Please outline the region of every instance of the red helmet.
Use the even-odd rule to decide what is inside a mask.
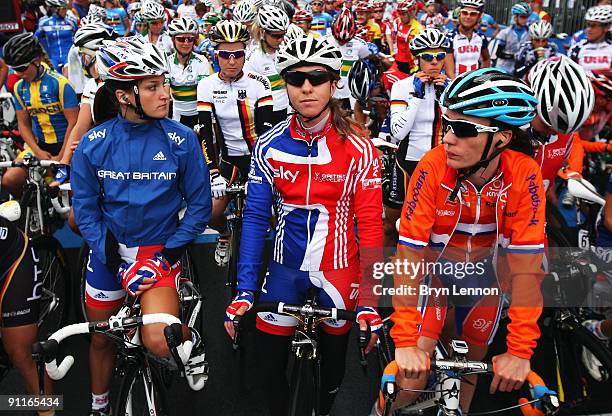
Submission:
[[[311,12],[305,9],[301,9],[297,11],[294,13],[292,20],[294,23],[303,22],[310,22],[313,20],[313,16]]]
[[[596,69],[591,72],[593,76],[591,80],[593,86],[595,91],[596,92],[602,95],[604,95],[608,98],[612,98],[612,68],[605,68],[603,69]]]
[[[335,17],[332,23],[332,35],[339,43],[343,44],[351,40],[355,36],[356,28],[355,20],[351,11],[347,8],[343,8]]]
[[[369,41],[369,32],[367,27],[363,25],[360,25],[357,29],[355,35],[356,38],[359,38],[367,42]]]
[[[403,0],[397,3],[397,11],[400,12],[404,12],[406,11],[411,12],[415,10],[416,6],[416,0]]]
[[[372,10],[372,11],[376,12],[380,11],[384,11],[385,7],[385,3],[381,1],[376,1],[373,3]]]
[[[353,8],[354,12],[370,12],[371,10],[370,4],[368,0],[358,0],[360,1],[356,2]]]

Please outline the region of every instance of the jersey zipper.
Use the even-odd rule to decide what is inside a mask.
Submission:
[[[307,144],[308,150],[307,154],[308,164],[308,179],[307,184],[306,205],[308,210],[307,223],[307,241],[306,245],[308,254],[308,269],[310,269],[311,257],[311,248],[310,241],[311,243],[310,226],[311,215],[310,202],[310,198],[311,176],[311,153],[312,149],[313,139],[311,139]]]

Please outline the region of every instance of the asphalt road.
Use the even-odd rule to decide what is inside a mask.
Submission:
[[[230,341],[222,326],[224,310],[227,302],[223,270],[214,266],[213,245],[197,245],[194,252],[201,287],[206,299],[204,304],[205,336],[210,371],[208,383],[202,391],[193,393],[181,379],[174,384],[169,395],[172,408],[171,415],[226,416],[267,415],[262,402],[255,359],[252,353],[252,339],[247,331],[243,340],[244,350],[238,354],[232,352]],[[331,414],[339,416],[366,416],[375,400],[379,381],[375,354],[371,353],[367,376],[363,374],[357,357],[356,333],[351,339],[347,356],[347,369],[342,387]],[[81,336],[66,342],[64,350],[76,358],[75,364],[64,380],[55,384],[55,393],[64,395],[64,411],[59,414],[80,416],[87,415],[90,402],[89,377],[87,355],[87,341]],[[487,393],[489,379],[481,376],[474,401],[473,412],[490,410],[516,404],[517,394],[498,394],[491,396]],[[543,341],[533,361],[537,371],[547,379],[553,379],[548,367],[550,346]],[[0,382],[0,394],[8,394],[21,391],[19,376],[14,371]],[[608,383],[593,393],[594,400],[604,400],[597,410],[612,411],[612,400],[610,396],[612,384]],[[505,332],[501,330],[491,348],[489,356],[503,351]],[[67,250],[70,263],[75,265],[78,250]],[[119,383],[115,380],[111,394],[115,393]],[[520,414],[515,412],[504,412],[505,415]],[[565,414],[578,414],[577,409]],[[14,413],[21,416],[25,413]]]

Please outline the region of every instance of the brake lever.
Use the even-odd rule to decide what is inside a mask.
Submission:
[[[234,335],[232,339],[232,347],[233,351],[237,351],[240,347],[240,324],[242,317],[243,316],[237,315],[236,315],[232,321],[234,329]]]
[[[363,373],[367,375],[367,355],[365,351],[370,339],[371,333],[370,325],[368,323],[365,331],[360,329],[359,334],[359,345],[360,363]]]

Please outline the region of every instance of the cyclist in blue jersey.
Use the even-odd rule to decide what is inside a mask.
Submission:
[[[119,4],[119,0],[105,0],[104,4],[106,14],[105,23],[113,28],[114,31],[120,36],[124,36],[130,29],[128,17],[126,12],[124,8]]]
[[[43,17],[39,20],[36,35],[49,57],[54,68],[61,73],[62,67],[67,63],[69,51],[72,45],[73,36],[77,29],[77,21],[72,17],[67,15],[67,0],[45,0],[46,5],[50,8],[51,16]]]
[[[520,44],[529,40],[529,33],[526,25],[531,12],[530,6],[525,1],[512,6],[512,12],[513,24],[500,31],[496,38],[497,46],[495,47],[491,57],[493,59],[497,59],[495,66],[511,74],[514,72],[515,62],[515,55],[519,50]]]
[[[215,53],[215,48],[208,38],[208,34],[211,28],[219,22],[220,20],[219,16],[213,12],[208,12],[204,17],[204,23],[199,26],[200,33],[205,37],[200,42],[195,49],[196,53],[206,56],[212,67],[212,72],[217,73],[220,69],[217,57]]]
[[[323,7],[323,0],[313,0],[310,2],[310,6],[313,17],[311,24],[311,31],[316,32],[323,36],[327,34],[331,27],[332,17],[327,13],[322,11]]]
[[[205,228],[211,212],[211,199],[209,174],[195,132],[167,117],[170,101],[166,86],[167,61],[164,52],[156,45],[136,39],[113,42],[106,40],[96,55],[97,69],[105,83],[96,94],[94,109],[97,121],[101,121],[97,109],[114,107],[118,112],[83,135],[72,161],[73,207],[78,226],[91,251],[86,274],[86,309],[89,320],[107,320],[123,304],[126,293],[132,297],[139,296],[142,313],[167,313],[179,316],[177,284],[181,268],[180,261],[187,247]],[[106,416],[110,414],[109,391],[114,365],[114,343],[105,336],[93,334],[91,338],[89,363],[90,367],[92,398],[92,416]],[[164,325],[149,325],[141,329],[142,340],[148,351],[160,357],[168,357],[170,353],[163,333]],[[184,326],[183,337],[194,342],[193,359],[203,353],[199,335]],[[187,209],[179,221],[179,211],[184,204]],[[190,360],[186,365],[188,374],[193,368]]]
[[[493,28],[493,33],[489,36],[492,38],[496,37],[500,30],[500,26],[491,15],[487,13],[483,13],[480,20],[480,28],[482,32],[486,35],[488,35],[488,31]]]
[[[521,78],[525,77],[530,70],[537,62],[559,54],[558,48],[556,44],[549,42],[549,39],[552,34],[552,27],[550,23],[544,20],[541,20],[532,24],[529,28],[530,41],[521,44],[520,51],[516,54],[515,67],[515,76]]]
[[[78,117],[78,105],[76,93],[67,79],[41,63],[42,49],[38,40],[32,33],[24,33],[13,37],[4,45],[5,61],[15,72],[20,79],[14,86],[14,101],[18,126],[22,137],[34,155],[41,159],[60,159],[63,152],[64,137],[68,137]],[[26,171],[20,168],[9,168],[2,177],[2,183],[13,196],[20,197],[26,176]]]

